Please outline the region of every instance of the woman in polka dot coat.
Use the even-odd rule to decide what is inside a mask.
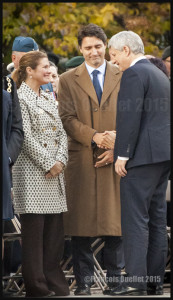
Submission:
[[[22,237],[22,269],[27,297],[36,297],[57,295],[58,296],[65,296],[69,294],[69,288],[63,272],[60,267],[60,262],[63,252],[64,241],[63,222],[63,218],[62,213],[67,211],[64,176],[64,169],[68,160],[67,137],[60,119],[55,101],[51,95],[40,89],[40,85],[48,83],[50,72],[48,59],[46,54],[38,51],[32,51],[24,55],[20,60],[19,69],[14,72],[13,78],[16,82],[18,89],[18,95],[22,114],[24,134],[24,141],[22,150],[13,168],[13,181],[14,203],[15,213],[20,214]]]

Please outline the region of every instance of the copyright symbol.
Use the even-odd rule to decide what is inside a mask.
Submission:
[[[90,276],[85,276],[84,281],[87,283],[91,282],[90,281]]]

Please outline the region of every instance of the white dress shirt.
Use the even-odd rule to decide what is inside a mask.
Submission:
[[[134,59],[130,65],[130,67],[134,65],[139,61],[143,59],[148,59],[144,56],[140,56],[140,57]],[[122,157],[118,156],[118,159],[123,160],[129,160],[129,158],[127,157]]]
[[[104,80],[105,76],[106,65],[106,61],[104,59],[104,63],[100,66],[98,68],[94,68],[90,66],[85,62],[86,67],[90,77],[93,83],[93,76],[92,72],[95,70],[98,70],[99,72],[97,76],[102,90],[103,91]]]

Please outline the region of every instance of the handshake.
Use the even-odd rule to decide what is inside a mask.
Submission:
[[[116,135],[116,131],[112,130],[114,131],[106,131],[103,133],[95,133],[93,137],[93,141],[96,143],[99,148],[113,150],[114,148],[115,141]]]

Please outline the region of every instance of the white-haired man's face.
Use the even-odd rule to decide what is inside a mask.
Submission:
[[[113,60],[115,64],[117,64],[120,70],[120,71],[124,71],[129,67],[131,62],[130,61],[130,56],[129,58],[130,51],[128,47],[126,46],[124,47],[122,51],[116,49],[111,46],[109,49],[109,54],[112,59],[110,60]]]

